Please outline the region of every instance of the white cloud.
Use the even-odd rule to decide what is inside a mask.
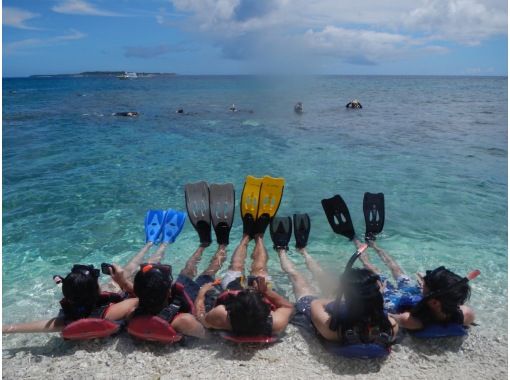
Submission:
[[[440,44],[452,42],[468,45],[475,45],[490,37],[507,34],[507,2],[494,0],[395,0],[388,2],[370,0],[354,3],[333,0],[172,0],[175,9],[189,16],[187,22],[172,23],[192,33],[198,33],[221,48],[226,57],[240,59],[264,52],[258,48],[265,46],[266,52],[282,49],[295,52],[301,48],[313,53],[337,57],[345,60],[369,63],[405,55],[410,56],[420,52],[443,53],[448,50]],[[161,17],[158,22],[165,24]]]
[[[53,11],[58,13],[80,15],[105,16],[121,16],[121,14],[105,10],[98,9],[93,5],[83,0],[63,0],[57,5],[51,8]]]
[[[28,11],[17,8],[11,7],[3,7],[3,25],[21,29],[33,30],[37,30],[39,29],[26,24],[27,21],[33,18],[39,17],[39,15]]]
[[[61,44],[69,41],[78,40],[87,36],[83,33],[76,30],[70,30],[68,34],[57,36],[45,38],[34,38],[28,39],[7,43],[3,45],[4,54],[13,54],[18,53],[25,52],[32,48],[46,47]]]

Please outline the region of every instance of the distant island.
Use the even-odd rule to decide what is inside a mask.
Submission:
[[[42,74],[36,75],[31,75],[30,78],[58,77],[118,77],[125,77],[128,72],[124,71],[89,71],[85,72],[71,74],[56,74],[46,75]],[[175,76],[175,73],[159,73],[137,72],[133,72],[129,74],[135,74],[132,76],[138,78],[143,77],[166,76]]]

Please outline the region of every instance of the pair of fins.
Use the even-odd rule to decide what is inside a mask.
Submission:
[[[243,223],[243,233],[252,237],[256,234],[263,234],[272,219],[276,214],[280,205],[283,193],[285,182],[284,178],[275,178],[268,176],[261,178],[251,176],[247,176],[245,182],[241,198],[240,207],[241,215]]]
[[[233,224],[235,203],[235,192],[233,184],[229,183],[225,184],[214,184],[208,185],[204,180],[196,183],[186,184],[185,191],[186,207],[190,221],[199,235],[200,241],[202,246],[207,246],[211,244],[211,225],[215,232],[218,244],[227,245],[229,242],[229,235]]]
[[[346,204],[339,194],[329,199],[323,199],[321,202],[325,213],[329,223],[334,232],[344,236],[351,240],[355,237],[355,232],[350,214]],[[365,219],[366,228],[365,237],[365,241],[375,240],[375,236],[383,230],[385,217],[384,196],[382,192],[377,194],[365,192],[363,202],[363,211]]]
[[[289,217],[274,217],[271,222],[270,231],[272,241],[276,250],[283,249],[288,250],[288,246],[294,226],[294,234],[296,242],[296,248],[300,249],[306,247],[311,228],[311,224],[309,215],[305,213],[306,214],[294,214],[292,219]]]
[[[155,244],[161,243],[173,243],[182,230],[186,219],[186,214],[183,212],[171,209],[165,210],[149,210],[147,211],[144,224],[145,224],[146,243],[151,241]]]

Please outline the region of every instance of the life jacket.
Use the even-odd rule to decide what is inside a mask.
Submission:
[[[237,343],[272,343],[278,341],[278,336],[272,334],[272,316],[273,315],[269,314],[264,327],[266,333],[262,335],[246,336],[248,335],[238,335],[230,331],[223,331],[219,334],[223,339],[231,341]],[[215,306],[222,305],[226,306],[230,301],[234,297],[242,290],[226,290],[218,296],[216,301]],[[278,308],[267,298],[263,296],[263,302],[269,305],[271,311],[275,311]]]
[[[393,339],[391,334],[382,331],[376,326],[369,325],[362,327],[369,332],[363,334],[358,325],[353,325],[346,329],[342,329],[341,342],[334,342],[323,339],[323,343],[328,350],[334,354],[346,357],[367,359],[385,357],[391,352],[391,347]],[[346,318],[346,311],[344,305],[334,301],[326,306],[326,310],[331,317],[334,326],[328,326],[333,332],[345,322]]]
[[[172,321],[180,314],[185,313],[194,313],[194,303],[184,289],[183,285],[177,282],[171,287],[171,296],[167,306],[156,315],[148,315],[139,310],[135,311],[135,315],[128,325],[128,333],[137,338],[150,341],[155,341],[163,343],[174,343],[179,341],[184,337],[171,326]]]
[[[104,319],[108,309],[112,304],[117,303],[123,300],[122,296],[116,293],[108,292],[102,292],[100,295],[95,307],[88,317],[82,318],[68,322],[61,333],[64,339],[75,340],[83,340],[107,337],[119,331],[121,324]],[[68,316],[73,314],[73,306],[68,299],[64,298],[60,301],[65,323]]]
[[[406,330],[414,337],[423,339],[434,338],[459,337],[467,335],[467,327],[463,326],[464,318],[462,310],[459,307],[452,316],[449,321],[445,323],[441,323],[431,317],[430,313],[424,308],[420,308],[422,309],[417,311],[411,315],[418,319],[423,323],[424,327],[419,330]],[[421,298],[411,306],[411,310],[418,305],[422,298]]]

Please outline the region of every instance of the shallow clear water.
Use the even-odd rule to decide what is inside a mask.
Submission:
[[[25,321],[54,316],[61,294],[50,278],[56,273],[66,274],[73,263],[126,262],[144,243],[143,220],[147,208],[184,208],[184,183],[205,180],[211,183],[234,182],[238,200],[246,174],[285,177],[286,187],[279,215],[308,212],[313,220],[309,252],[332,270],[341,270],[354,248],[347,240],[331,233],[319,201],[338,193],[346,200],[359,235],[364,233],[362,202],[364,191],[386,193],[386,228],[377,241],[410,273],[444,265],[462,274],[478,267],[483,274],[473,283],[472,304],[479,314],[480,328],[506,335],[507,314],[507,78],[417,77],[317,77],[288,79],[240,77],[179,77],[130,80],[80,78],[4,79],[3,120],[3,322]],[[180,237],[167,251],[166,260],[179,270],[197,245],[197,235],[188,221]],[[290,293],[289,282],[279,268],[276,254],[270,249],[270,272],[281,290]],[[241,221],[237,213],[231,235],[230,254],[242,233]],[[363,110],[348,110],[343,107],[352,98],[361,99]],[[113,117],[112,112],[139,111],[137,119]],[[304,102],[305,114],[295,115],[292,107],[297,100]],[[241,110],[236,114],[227,111],[233,102]],[[292,259],[305,271],[301,258],[293,254]],[[188,115],[175,114],[177,108],[183,106]],[[202,267],[215,249],[207,249]],[[374,254],[370,254],[376,266],[384,267]]]

